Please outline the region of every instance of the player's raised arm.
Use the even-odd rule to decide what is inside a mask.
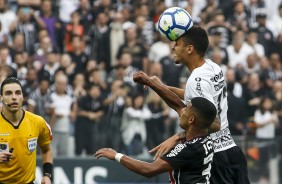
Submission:
[[[139,71],[134,74],[133,78],[135,82],[140,84],[148,86],[154,90],[165,102],[166,104],[172,108],[180,115],[181,111],[181,109],[185,107],[185,105],[181,99],[174,93],[168,89],[157,79],[152,77],[148,77],[143,71]]]

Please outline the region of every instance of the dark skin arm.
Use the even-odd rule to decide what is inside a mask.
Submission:
[[[168,171],[173,169],[171,165],[167,162],[159,158],[154,161],[155,162],[150,163],[138,160],[132,158],[127,156],[123,156],[120,161],[121,164],[130,170],[138,174],[142,175],[146,177],[152,177]],[[111,160],[115,160],[116,151],[110,148],[102,148],[95,153],[94,155],[98,160],[100,157],[104,157],[107,158]]]
[[[134,74],[133,78],[134,82],[147,86],[154,90],[166,103],[169,106],[175,110],[179,115],[179,117],[181,113],[181,109],[185,107],[185,105],[181,99],[184,99],[184,90],[182,89],[172,87],[164,85],[157,76],[149,77],[143,71],[139,71]],[[181,133],[176,134],[166,140],[151,150],[150,149],[150,153],[152,153],[156,152],[154,159],[158,158],[162,156],[166,153],[172,148],[173,148],[178,141],[185,139],[185,132],[181,132]],[[213,133],[219,131],[220,129],[220,119],[217,117],[210,127],[209,129],[209,133]]]
[[[174,93],[167,88],[157,79],[153,77],[150,77],[142,71],[141,71],[134,73],[134,74],[133,78],[134,82],[144,85],[145,85],[151,88],[164,100],[166,104],[175,110],[179,115],[179,117],[181,113],[181,109],[185,107],[186,106],[180,98]]]

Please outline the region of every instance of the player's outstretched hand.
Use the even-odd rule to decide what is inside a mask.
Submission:
[[[115,156],[117,152],[114,150],[110,148],[103,148],[99,150],[93,155],[97,158],[95,159],[99,159],[100,157],[104,157],[109,159],[111,160],[115,160]]]
[[[139,84],[148,86],[150,79],[148,75],[142,71],[137,71],[139,72],[135,72],[133,76],[133,78],[134,82]]]
[[[173,136],[169,138],[151,150],[148,152],[153,153],[155,153],[154,160],[162,156],[168,152],[174,147],[177,142],[178,142],[177,137]]]

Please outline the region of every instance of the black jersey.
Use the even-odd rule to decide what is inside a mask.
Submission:
[[[172,166],[174,170],[170,172],[170,184],[208,184],[210,179],[210,175],[211,165],[213,158],[214,151],[213,147],[214,147],[212,140],[208,135],[203,137],[195,138],[195,139],[178,144],[168,153],[161,158],[168,162]]]

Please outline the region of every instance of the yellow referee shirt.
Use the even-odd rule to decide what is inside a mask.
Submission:
[[[0,163],[0,183],[5,183],[22,184],[32,182],[35,180],[36,158],[36,149],[37,145],[44,146],[51,143],[52,137],[51,129],[50,128],[43,118],[32,113],[27,111],[24,111],[23,117],[18,126],[16,127],[11,124],[1,113],[0,118],[0,151],[7,150],[14,148],[13,152],[14,158],[7,163]]]

